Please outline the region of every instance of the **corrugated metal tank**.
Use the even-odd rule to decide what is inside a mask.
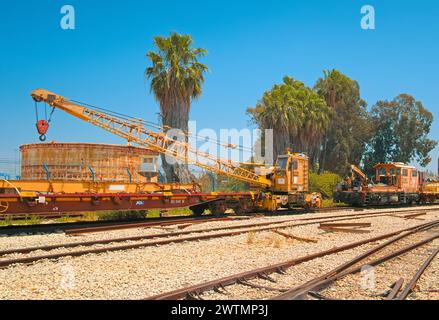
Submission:
[[[97,182],[102,181],[134,182],[157,182],[158,172],[158,154],[147,149],[129,146],[86,143],[69,143],[52,142],[48,143],[29,144],[20,146],[21,158],[21,179],[26,180],[47,180],[48,176],[53,180],[76,181],[89,181],[93,180]]]

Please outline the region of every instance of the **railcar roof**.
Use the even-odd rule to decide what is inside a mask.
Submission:
[[[374,166],[375,169],[381,167],[391,167],[400,168],[415,169],[416,171],[416,167],[408,165],[403,163],[397,162],[393,163],[381,163]]]

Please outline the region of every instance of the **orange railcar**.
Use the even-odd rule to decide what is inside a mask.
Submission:
[[[342,183],[337,186],[337,190],[334,193],[334,200],[352,205],[366,206],[371,205],[400,204],[409,204],[422,202],[422,195],[423,177],[415,167],[398,162],[393,163],[383,163],[375,165],[375,177],[373,181],[369,181],[362,175],[355,172]]]

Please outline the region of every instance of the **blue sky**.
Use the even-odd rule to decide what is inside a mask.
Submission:
[[[248,106],[253,106],[266,90],[288,74],[312,87],[324,69],[337,68],[360,83],[362,96],[371,107],[378,99],[391,99],[402,92],[414,95],[434,114],[436,120],[433,126],[431,136],[439,140],[439,93],[437,79],[439,72],[439,18],[439,2],[434,0],[414,1],[395,0],[273,1],[171,1],[53,1],[17,1],[0,1],[0,38],[2,45],[0,52],[0,89],[2,117],[0,158],[12,159],[19,144],[38,142],[33,104],[29,94],[33,89],[42,87],[74,99],[150,120],[157,120],[158,106],[151,94],[143,73],[148,64],[145,53],[152,48],[152,40],[155,35],[167,35],[172,31],[193,35],[196,45],[207,49],[210,54],[203,60],[210,68],[201,98],[192,105],[191,119],[196,120],[199,128],[243,128],[249,126],[249,119],[245,112]],[[57,111],[48,134],[48,140],[123,143],[119,138]],[[62,30],[60,26],[60,8],[66,4],[74,5],[76,12],[76,30]],[[360,28],[361,6],[373,5],[376,11],[376,30],[365,31]],[[436,171],[436,163],[439,153],[439,149],[432,154],[434,159],[429,168]]]

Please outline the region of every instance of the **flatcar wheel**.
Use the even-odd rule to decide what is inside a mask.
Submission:
[[[209,206],[209,209],[213,215],[221,215],[225,213],[227,209],[227,207],[225,203],[223,202],[218,202],[220,203],[215,203]]]
[[[3,213],[7,211],[9,207],[9,203],[6,201],[0,201],[0,213]]]
[[[190,208],[193,214],[193,215],[197,216],[201,216],[204,213],[205,209],[206,208],[202,207],[197,206],[195,207]]]
[[[234,209],[235,213],[235,214],[239,215],[248,213],[249,211],[249,205],[248,203],[244,201],[240,201],[239,205]]]

